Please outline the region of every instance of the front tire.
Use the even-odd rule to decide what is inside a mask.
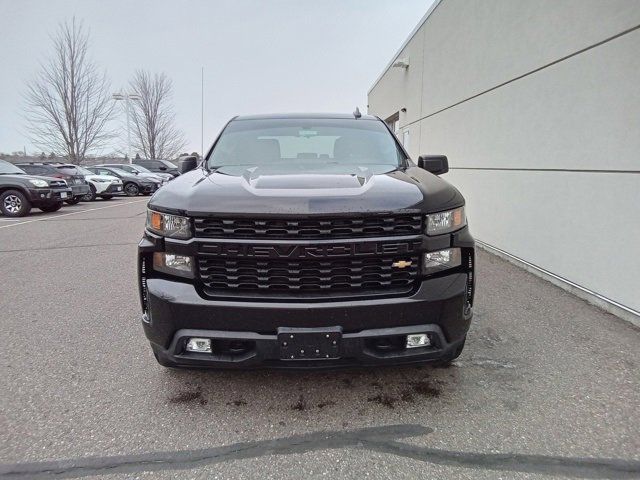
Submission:
[[[11,217],[22,217],[27,215],[31,209],[31,204],[27,197],[21,192],[17,190],[9,190],[0,194],[0,211],[4,216]]]
[[[59,202],[54,204],[41,207],[39,207],[40,210],[47,213],[55,212],[61,209],[63,205],[63,202]]]
[[[79,196],[75,196],[77,197],[73,197],[65,201],[68,205],[75,205],[79,203],[83,197]]]
[[[126,195],[131,197],[138,196],[140,192],[138,185],[134,183],[131,182],[124,185],[124,191]]]
[[[90,192],[85,195],[82,197],[82,201],[88,201],[86,202],[93,201],[96,199],[96,191],[94,186],[92,185],[90,185]]]

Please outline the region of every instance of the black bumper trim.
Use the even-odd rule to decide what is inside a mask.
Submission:
[[[464,340],[448,344],[439,326],[431,324],[379,329],[372,329],[354,333],[343,333],[341,343],[339,359],[305,359],[285,360],[281,359],[278,335],[228,331],[183,329],[176,332],[170,345],[166,350],[158,345],[154,345],[154,351],[167,363],[177,366],[220,368],[248,368],[263,367],[289,369],[332,368],[354,366],[374,366],[425,363],[437,361],[450,356]],[[249,351],[236,355],[225,353],[214,354],[185,352],[184,347],[189,337],[199,337],[246,342],[253,346]],[[433,340],[434,346],[385,352],[371,347],[370,341],[380,338],[402,337],[414,333],[428,333]]]
[[[40,206],[45,206],[55,204],[62,201],[73,198],[73,193],[71,188],[57,188],[53,189],[29,189],[29,198],[33,206],[37,207]],[[62,192],[67,193],[67,197],[63,199],[61,197]]]

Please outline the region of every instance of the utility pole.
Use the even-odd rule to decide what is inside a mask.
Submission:
[[[127,128],[127,154],[128,160],[130,164],[132,163],[131,150],[131,130],[130,126],[131,106],[130,104],[131,100],[139,100],[141,99],[140,95],[133,93],[114,93],[112,96],[113,99],[117,101],[125,100],[125,105]]]
[[[202,65],[201,70],[201,158],[204,158],[204,101],[204,68]]]

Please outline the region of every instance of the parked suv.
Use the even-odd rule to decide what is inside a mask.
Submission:
[[[119,178],[112,175],[99,175],[85,168],[78,167],[78,171],[83,174],[90,187],[90,192],[83,197],[83,201],[94,201],[98,197],[108,201],[110,199],[115,195],[123,194],[123,183]]]
[[[133,174],[117,168],[109,167],[88,167],[87,169],[96,174],[108,176],[114,176],[120,179],[123,184],[123,191],[127,196],[150,195],[158,189],[161,185],[161,180],[159,179],[154,180],[146,178],[141,178]]]
[[[78,170],[76,165],[57,162],[32,162],[30,163],[20,163],[16,165],[30,175],[38,175],[62,179],[66,181],[68,185],[72,190],[73,194],[71,198],[64,201],[71,205],[79,203],[84,196],[91,191],[88,183],[85,179],[83,174]]]
[[[114,168],[118,168],[134,175],[140,176],[142,178],[147,178],[159,182],[163,184],[175,178],[170,174],[166,173],[162,173],[152,172],[145,168],[141,166],[133,164],[101,164],[96,166],[102,166]]]
[[[180,174],[178,169],[176,165],[171,162],[166,160],[146,159],[134,159],[133,164],[142,166],[154,173],[167,173],[171,175],[175,178]]]
[[[357,114],[351,115],[288,115],[236,117],[229,122],[200,166],[194,156],[181,160],[183,174],[154,194],[149,203],[145,233],[139,245],[139,282],[143,327],[158,362],[164,366],[250,367],[256,365],[289,368],[398,364],[432,362],[447,363],[461,354],[471,320],[474,291],[474,241],[467,226],[464,197],[440,176],[449,170],[445,156],[421,156],[415,164],[381,119]]]
[[[20,217],[29,214],[32,207],[36,207],[45,212],[53,212],[59,210],[62,206],[64,201],[72,197],[72,191],[64,180],[48,177],[35,176],[26,174],[22,169],[4,160],[0,160],[0,214],[11,217]]]

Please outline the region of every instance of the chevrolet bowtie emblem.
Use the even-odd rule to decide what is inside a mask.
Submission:
[[[392,267],[401,268],[401,269],[409,266],[412,265],[412,261],[409,261],[402,260],[392,263]]]

